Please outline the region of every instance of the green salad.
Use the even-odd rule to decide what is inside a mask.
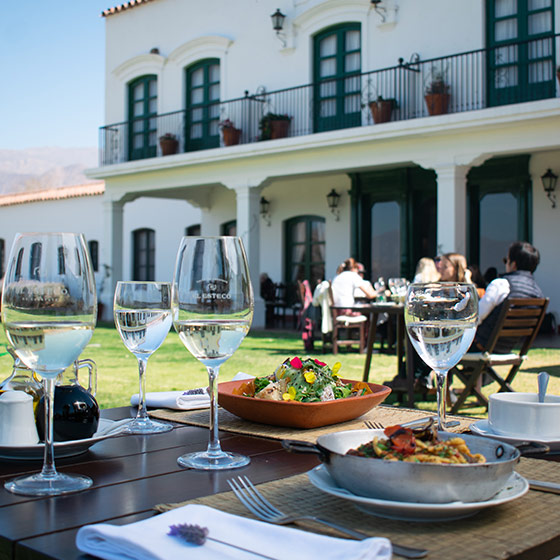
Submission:
[[[244,391],[244,395],[262,399],[304,402],[320,402],[363,395],[372,392],[366,383],[358,382],[353,384],[344,382],[338,377],[341,366],[340,362],[335,363],[332,369],[326,364],[316,359],[295,357],[286,359],[271,375],[264,377],[257,377],[252,382],[252,387]]]

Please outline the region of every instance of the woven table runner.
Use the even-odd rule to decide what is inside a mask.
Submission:
[[[385,427],[424,417],[431,414],[421,410],[387,406],[378,406],[354,420],[320,428],[308,429],[288,428],[255,423],[238,417],[219,407],[219,426],[220,430],[247,435],[257,436],[274,439],[297,439],[305,441],[315,442],[320,435],[339,431],[365,428],[364,422],[368,420],[381,423]],[[209,427],[209,409],[194,411],[176,411],[165,409],[157,409],[148,413],[154,418],[197,426]],[[461,423],[448,431],[460,433],[467,431],[471,423],[479,419],[454,416],[447,416],[447,420],[457,420]]]
[[[364,513],[350,502],[322,492],[311,485],[305,473],[284,479],[258,485],[259,490],[278,508],[290,513],[318,516],[358,530],[371,536],[384,536],[399,544],[429,549],[429,560],[458,560],[505,559],[530,550],[560,535],[560,495],[531,491],[515,501],[482,510],[472,517],[454,521],[438,522],[409,522],[386,519]],[[203,504],[224,511],[246,517],[253,517],[241,504],[232,492],[226,492],[182,503],[156,505],[156,510],[161,512],[190,503]],[[526,458],[522,458],[516,469],[522,476],[560,483],[560,471],[558,463]],[[304,529],[336,535],[323,526],[297,525]],[[541,558],[536,552],[533,558]]]

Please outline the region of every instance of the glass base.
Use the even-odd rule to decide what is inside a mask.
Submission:
[[[125,425],[121,433],[128,434],[145,435],[168,432],[173,429],[173,425],[164,422],[154,421],[148,418],[142,419],[134,418],[130,423]]]
[[[250,464],[250,458],[236,453],[224,452],[210,455],[207,451],[190,453],[180,456],[177,460],[178,464],[183,467],[201,470],[222,470],[239,468]]]
[[[56,475],[45,477],[41,472],[30,476],[20,477],[5,483],[5,489],[16,494],[31,496],[51,496],[65,494],[84,490],[92,486],[92,479],[87,476],[57,473]]]

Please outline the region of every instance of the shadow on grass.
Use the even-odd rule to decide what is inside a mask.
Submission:
[[[545,366],[533,368],[523,368],[523,373],[532,373],[537,374],[542,371],[546,371],[550,375],[554,377],[560,378],[560,365],[556,365],[554,366]]]

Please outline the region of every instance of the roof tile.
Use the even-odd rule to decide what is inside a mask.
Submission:
[[[105,185],[104,181],[98,181],[86,184],[47,189],[44,190],[0,195],[0,207],[36,202],[74,198],[79,197],[103,195],[105,191]]]

